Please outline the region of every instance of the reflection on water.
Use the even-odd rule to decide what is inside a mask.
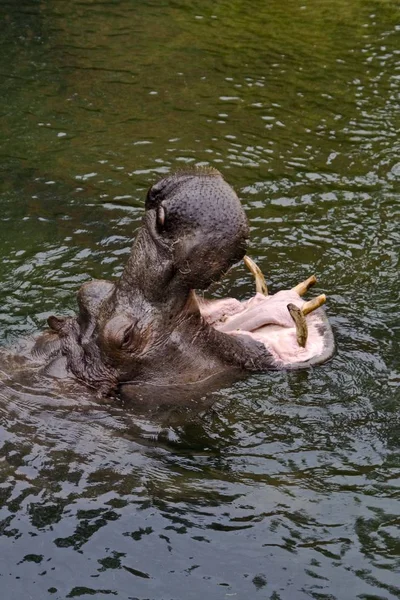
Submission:
[[[220,169],[242,197],[252,226],[252,253],[268,276],[272,291],[296,283],[313,272],[319,276],[338,343],[338,354],[329,364],[309,372],[256,375],[182,406],[127,408],[99,404],[81,387],[40,377],[22,358],[3,353],[0,363],[0,517],[1,577],[8,600],[79,597],[161,599],[235,598],[371,600],[399,598],[398,485],[399,470],[398,365],[399,176],[399,3],[392,1],[219,2],[42,1],[24,0],[18,3],[0,2],[0,112],[2,119],[0,202],[0,339],[4,348],[42,328],[49,313],[74,311],[76,288],[91,277],[118,277],[141,217],[145,190],[159,175],[186,164],[211,164]],[[253,287],[243,268],[237,267],[213,294],[248,297]]]

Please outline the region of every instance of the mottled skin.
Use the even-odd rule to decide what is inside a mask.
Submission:
[[[176,173],[161,180],[150,189],[147,195],[143,222],[120,280],[115,283],[94,280],[83,285],[78,294],[79,315],[75,318],[49,317],[50,330],[38,339],[34,352],[46,355],[50,374],[66,370],[79,380],[104,394],[126,385],[152,382],[164,386],[198,382],[227,371],[260,371],[276,367],[274,360],[264,345],[245,335],[229,335],[212,327],[202,316],[194,289],[204,290],[223,276],[233,264],[241,260],[245,254],[249,230],[245,213],[235,193],[216,170],[208,169]]]

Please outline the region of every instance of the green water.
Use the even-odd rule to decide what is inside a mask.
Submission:
[[[316,600],[389,600],[400,598],[399,489],[399,360],[400,4],[393,0],[323,0],[232,2],[44,0],[0,1],[0,344],[5,347],[44,328],[47,315],[73,312],[77,287],[92,277],[111,278],[119,276],[141,218],[146,190],[161,174],[188,164],[210,164],[220,169],[242,198],[252,229],[251,253],[265,272],[272,291],[291,286],[315,272],[328,299],[327,308],[339,349],[331,363],[306,373],[264,373],[215,392],[200,405],[147,413],[95,405],[85,392],[61,391],[55,383],[2,367],[0,382],[0,581],[4,600],[67,598],[179,600],[221,599]],[[254,287],[243,267],[236,267],[213,293],[248,298]]]

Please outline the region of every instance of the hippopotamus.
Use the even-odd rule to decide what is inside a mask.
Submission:
[[[48,374],[72,376],[103,396],[147,384],[162,386],[186,386],[222,375],[234,376],[248,372],[260,372],[275,369],[301,369],[324,362],[332,356],[334,349],[333,335],[324,311],[321,307],[305,318],[301,310],[304,305],[301,295],[308,286],[279,292],[271,296],[258,292],[252,299],[242,302],[233,298],[206,301],[200,294],[221,279],[231,267],[245,257],[249,239],[249,225],[239,198],[220,173],[212,168],[198,168],[173,173],[161,179],[149,189],[145,202],[145,213],[125,267],[119,281],[93,280],[82,285],[77,294],[78,312],[76,316],[62,317],[51,316],[48,320],[49,329],[38,338],[33,349],[34,355],[44,357]],[[308,330],[307,342],[299,340],[298,318]]]

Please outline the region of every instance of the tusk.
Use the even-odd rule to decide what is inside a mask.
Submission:
[[[305,348],[308,336],[308,328],[305,316],[323,305],[326,301],[326,294],[321,294],[315,298],[304,303],[301,309],[293,304],[288,304],[287,307],[296,327],[296,336],[299,346]],[[305,284],[313,278],[310,278],[298,286]]]
[[[313,275],[309,277],[309,278],[295,286],[292,290],[301,296],[305,294],[311,286],[312,287],[317,281],[315,275]]]
[[[296,328],[296,336],[298,344],[303,348],[305,347],[307,341],[308,335],[308,328],[305,317],[302,310],[293,304],[288,304],[287,308],[295,324]]]
[[[305,302],[302,307],[302,311],[304,315],[307,315],[321,306],[326,302],[326,294],[322,294],[318,296],[309,301]]]
[[[268,297],[268,290],[264,275],[261,270],[258,266],[249,256],[245,255],[244,258],[244,262],[246,266],[254,276],[256,285],[256,291]]]

